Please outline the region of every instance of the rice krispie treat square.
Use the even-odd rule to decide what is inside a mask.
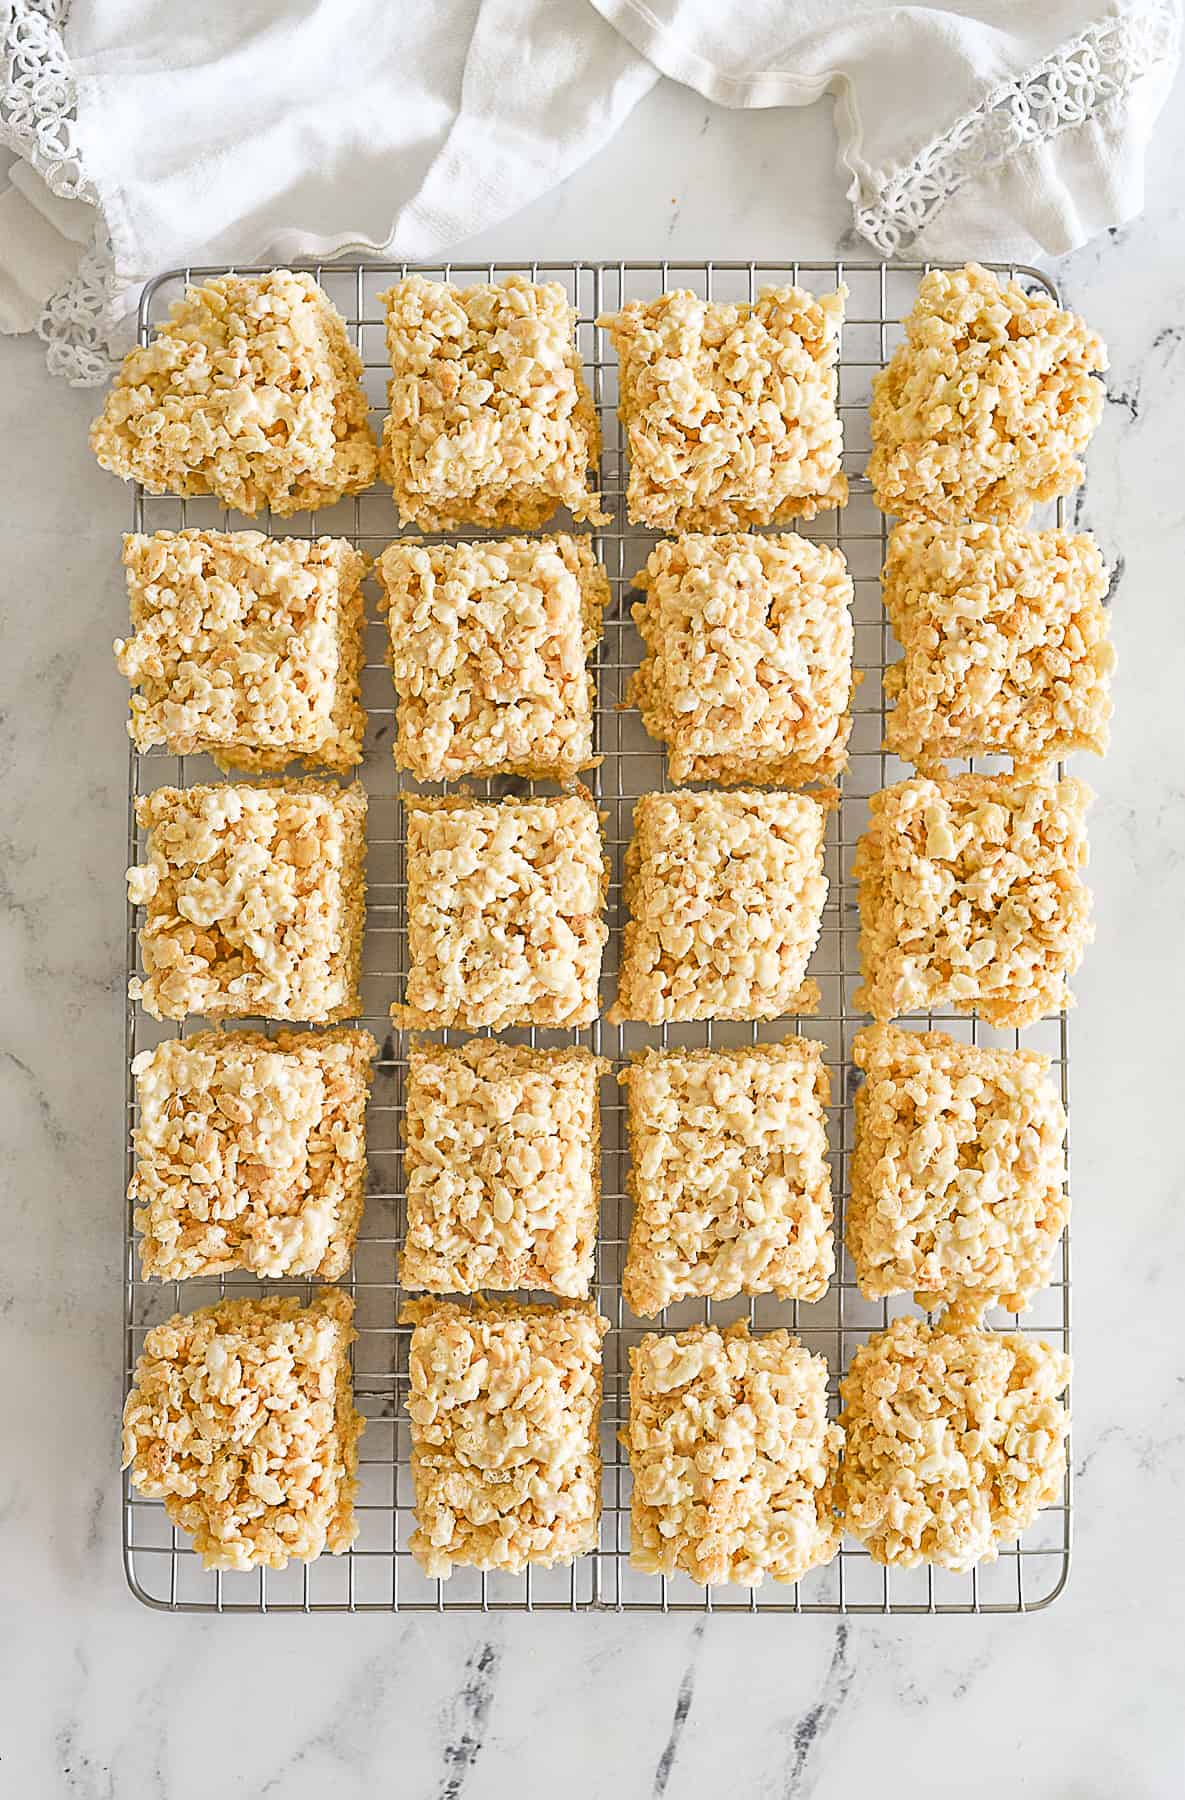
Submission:
[[[1058,530],[1033,532],[987,523],[953,526],[918,520],[899,524],[890,535],[883,584],[884,605],[905,655],[884,673],[884,697],[895,704],[886,722],[885,747],[927,772],[941,771],[943,759],[1009,754],[1016,769],[1033,768],[1079,749],[1106,750],[1111,704],[1108,689],[1114,658],[1103,599],[1109,580],[1099,550],[1090,536]]]
[[[282,1570],[290,1559],[309,1563],[325,1550],[341,1554],[356,1538],[357,1441],[366,1423],[353,1404],[349,1346],[357,1335],[352,1326],[353,1300],[340,1290],[326,1289],[305,1306],[296,1297],[226,1299],[190,1314],[179,1314],[147,1332],[123,1413],[123,1462],[133,1487],[148,1498],[163,1500],[170,1523],[190,1535],[205,1568],[242,1571],[261,1566]]]
[[[846,764],[853,676],[852,584],[841,551],[794,535],[688,534],[658,543],[635,582],[647,598],[631,610],[648,652],[630,683],[629,695],[651,736],[666,743],[671,780],[796,786],[841,772]]]
[[[631,522],[666,531],[691,528],[714,531],[812,518],[821,510],[845,504],[848,490],[841,468],[842,432],[838,410],[836,364],[846,288],[817,298],[794,286],[763,289],[754,304],[709,303],[682,289],[648,301],[634,300],[597,323],[607,330],[620,358],[619,414],[629,441],[628,511]]]
[[[945,1321],[933,1327],[912,1316],[899,1318],[856,1350],[841,1384],[844,1455],[838,1486],[844,1529],[859,1540],[877,1563],[909,1567],[929,1562],[959,1572],[996,1558],[1000,1547],[1017,1539],[1032,1523],[1041,1507],[1059,1500],[1065,1470],[1068,1411],[1061,1398],[1071,1377],[1068,1356],[1025,1334],[999,1334]]]
[[[368,403],[361,385],[362,364],[334,307],[310,274],[279,270],[260,275],[227,275],[188,289],[150,343],[128,352],[91,434],[91,446],[101,466],[154,492],[191,496],[210,494],[251,516],[266,506],[279,516],[328,505],[369,486],[376,477],[378,454],[368,426]]]
[[[504,774],[569,781],[596,761],[593,748],[594,683],[587,661],[602,634],[602,614],[610,599],[608,580],[587,538],[557,537],[429,546],[407,540],[392,544],[377,562],[388,614],[391,665],[399,703],[395,761],[418,779],[431,781]]]
[[[263,1277],[315,1275],[325,1280],[339,1280],[348,1270],[363,1210],[366,1168],[364,1119],[376,1042],[364,1030],[341,1029],[325,1032],[279,1033],[273,1041],[259,1033],[209,1031],[166,1041],[133,1060],[139,1115],[133,1138],[137,1166],[130,1188],[143,1277],[180,1280],[244,1269]]]
[[[817,984],[805,980],[806,968],[818,938],[828,885],[823,870],[824,806],[814,798],[781,792],[737,790],[723,793],[676,792],[643,794],[634,806],[633,836],[625,858],[624,899],[632,917],[625,923],[617,999],[607,1018],[612,1022],[635,1021],[651,1024],[711,1018],[753,1020],[814,1011],[820,999]]]
[[[405,1289],[465,1294],[485,1290],[535,1289],[575,1299],[586,1299],[593,1276],[599,1201],[599,1078],[610,1066],[581,1048],[536,1049],[480,1037],[456,1048],[424,1043],[410,1050],[404,1123],[407,1226],[400,1262],[400,1283]]]
[[[904,321],[906,337],[872,383],[871,423],[873,446],[867,471],[878,508],[903,518],[922,516],[957,523],[967,518],[1025,523],[1033,505],[1068,493],[1084,479],[1081,457],[1102,414],[1105,388],[1094,376],[1108,367],[1103,341],[1076,315],[1059,309],[1046,293],[1027,294],[1015,280],[1005,283],[974,262],[957,271],[934,270],[922,278],[914,307]]]
[[[154,1018],[182,1019],[195,1012],[211,1018],[262,1016],[283,1020],[330,1022],[360,1013],[359,983],[364,920],[366,795],[358,783],[346,789],[307,778],[272,781],[261,785],[220,785],[159,789],[136,800],[136,820],[147,832],[147,861],[127,871],[129,900],[146,911],[139,937],[143,976],[133,977],[128,991]]]
[[[833,1271],[832,1202],[826,1128],[829,1081],[818,1042],[793,1038],[778,1044],[719,1049],[643,1050],[617,1077],[627,1092],[631,1165],[627,1180],[634,1210],[622,1283],[623,1296],[635,1315],[653,1317],[674,1301],[691,1297],[725,1300],[740,1293],[815,1301],[823,1297]]]
[[[951,1008],[960,1013],[977,1012],[993,1026],[1021,1027],[1073,1005],[1067,984],[1093,936],[1089,892],[1080,872],[1088,859],[1085,815],[1091,791],[1077,780],[1001,775],[962,775],[940,781],[917,776],[872,795],[868,828],[857,847],[852,870],[859,884],[861,986],[853,1003],[884,1023],[903,1013]]]
[[[535,530],[565,506],[577,520],[607,522],[588,477],[600,454],[600,429],[575,342],[576,315],[560,283],[533,283],[520,276],[465,288],[411,274],[378,297],[386,309],[386,338],[392,373],[381,457],[382,475],[391,485],[401,521],[428,532],[451,531],[467,525]]]
[[[162,744],[175,754],[209,753],[223,770],[279,771],[296,759],[344,773],[361,761],[366,718],[359,699],[364,605],[360,584],[368,562],[343,539],[272,539],[255,532],[221,533],[189,530],[125,536],[123,550],[133,635],[114,644],[118,666],[134,688],[128,731],[141,752]]]
[[[940,1032],[917,1033],[881,1025],[856,1034],[852,1059],[866,1074],[855,1101],[855,1145],[851,1163],[845,1237],[862,1294],[871,1298],[910,1292],[926,1310],[942,1302],[959,1306],[963,1317],[992,1304],[1020,1312],[1049,1279],[1051,1261],[1069,1214],[1065,1156],[1066,1117],[1050,1075],[1050,1058],[1030,1051],[978,1048]]]
[[[626,1439],[632,1476],[630,1562],[636,1569],[669,1576],[681,1570],[698,1583],[760,1586],[766,1576],[788,1584],[834,1559],[841,1539],[833,1496],[843,1432],[827,1418],[827,1364],[782,1329],[751,1336],[743,1320],[723,1330],[705,1323],[674,1334],[646,1334],[631,1351],[630,1408]]]
[[[591,1305],[549,1307],[505,1301],[474,1306],[424,1300],[405,1305],[401,1320],[413,1323],[409,1357],[409,1414],[416,1526],[408,1542],[412,1553],[429,1577],[448,1577],[455,1565],[514,1572],[566,1563],[596,1547],[601,1505],[600,1409],[602,1340],[609,1324]]]
[[[601,956],[608,933],[602,916],[609,875],[596,808],[585,789],[556,798],[483,801],[464,795],[406,797],[408,972],[404,1003],[392,1006],[392,1018],[400,1027],[490,1029],[532,1024],[566,1029],[591,1024],[597,1017]]]

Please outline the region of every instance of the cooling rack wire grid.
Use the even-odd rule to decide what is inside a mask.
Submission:
[[[628,1566],[630,1471],[617,1434],[626,1421],[629,1346],[646,1330],[624,1308],[619,1284],[628,1226],[623,1094],[611,1076],[602,1083],[603,1165],[596,1298],[613,1328],[606,1339],[602,1433],[604,1508],[598,1549],[567,1568],[515,1576],[458,1570],[447,1583],[424,1577],[406,1549],[413,1523],[406,1393],[408,1329],[399,1326],[398,1254],[404,1221],[400,1125],[407,1041],[391,1029],[387,1010],[405,982],[404,853],[398,790],[413,785],[393,769],[394,702],[374,581],[369,582],[364,698],[369,719],[363,780],[369,795],[369,889],[363,984],[364,1022],[382,1045],[368,1116],[368,1201],[347,1289],[356,1297],[355,1393],[368,1424],[361,1442],[359,1537],[349,1553],[276,1572],[208,1573],[159,1505],[123,1486],[123,1554],[130,1588],[147,1605],[174,1612],[590,1611],[848,1614],[1019,1613],[1047,1606],[1066,1585],[1071,1547],[1070,1473],[1061,1497],[999,1561],[959,1575],[936,1569],[886,1571],[848,1538],[834,1561],[791,1587],[701,1589],[685,1577],[645,1576]],[[577,313],[579,347],[603,428],[601,487],[614,524],[593,534],[613,592],[596,666],[598,767],[591,776],[613,865],[602,1012],[612,999],[622,918],[620,871],[635,796],[667,785],[663,755],[623,700],[642,648],[630,616],[631,583],[657,536],[625,523],[625,440],[616,415],[617,361],[595,318],[628,300],[682,287],[721,301],[752,300],[762,286],[799,282],[818,294],[844,281],[849,291],[838,374],[850,503],[801,529],[844,550],[854,584],[855,662],[862,672],[841,804],[828,821],[828,900],[811,972],[824,996],[816,1016],[768,1025],[596,1026],[575,1035],[534,1030],[506,1035],[536,1044],[582,1042],[615,1064],[643,1045],[766,1042],[797,1030],[822,1041],[833,1084],[828,1122],[836,1206],[837,1273],[824,1300],[813,1304],[764,1299],[681,1303],[666,1309],[661,1327],[747,1317],[755,1330],[784,1324],[830,1363],[832,1395],[858,1344],[912,1302],[862,1300],[842,1240],[853,1123],[852,1036],[866,1020],[852,1009],[859,931],[850,859],[865,822],[867,795],[910,771],[883,752],[882,674],[894,646],[879,598],[886,529],[862,474],[869,448],[869,381],[890,355],[926,264],[669,262],[442,264],[419,268],[425,276],[464,283],[497,280],[512,272],[563,284]],[[154,497],[135,490],[133,530],[253,528],[290,536],[342,535],[373,558],[400,532],[389,491],[368,492],[329,509],[284,520],[240,518],[213,501]],[[247,1275],[169,1284],[140,1280],[131,1205],[125,1207],[125,1383],[151,1324],[235,1292],[313,1292],[309,1281],[260,1284]],[[410,271],[407,265],[337,264],[312,267],[361,352],[376,429],[381,429],[388,371],[379,290]],[[206,758],[130,754],[128,862],[140,859],[135,797],[163,784],[223,779]],[[987,1323],[1037,1333],[1070,1348],[1070,1250],[1064,1238],[1051,1284],[1021,1320],[996,1311]],[[144,291],[139,341],[148,342],[187,283],[229,271],[196,266],[162,275]],[[1067,1101],[1067,1026],[1063,1017],[1025,1031],[1025,1045],[1048,1053]],[[972,1042],[1016,1046],[1019,1035],[938,1013],[927,1021]],[[159,1026],[128,1002],[127,1061],[178,1027]],[[1057,293],[1037,270],[998,265],[1031,289]],[[127,1175],[137,1104],[129,1071],[126,1092]],[[138,972],[135,914],[128,908],[127,973]],[[482,784],[491,793],[530,792],[533,784],[507,780]]]

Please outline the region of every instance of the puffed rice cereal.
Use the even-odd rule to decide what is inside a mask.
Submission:
[[[410,1049],[404,1122],[407,1225],[400,1263],[400,1282],[404,1289],[463,1294],[492,1290],[533,1289],[575,1299],[586,1299],[593,1275],[599,1202],[599,1078],[610,1066],[581,1048],[537,1049],[479,1038],[457,1048],[424,1043]]]
[[[834,1492],[843,1433],[827,1416],[827,1364],[781,1329],[751,1336],[743,1320],[724,1330],[702,1324],[674,1334],[646,1334],[630,1352],[630,1415],[625,1435],[632,1476],[630,1562],[644,1572],[670,1576],[681,1570],[698,1583],[760,1585],[765,1577],[788,1584],[834,1559],[841,1541]]]
[[[591,1024],[597,1016],[601,955],[608,935],[603,913],[608,877],[597,810],[585,789],[557,798],[481,801],[462,794],[432,797],[406,796],[407,910],[410,963],[404,1003],[392,1005],[392,1019],[401,1027],[491,1029],[530,1024],[566,1028]]]
[[[846,765],[853,677],[852,585],[841,551],[794,535],[688,534],[658,544],[634,582],[647,597],[631,609],[647,651],[628,692],[651,736],[667,743],[670,778],[676,782],[769,783],[790,787],[839,774]]]
[[[348,789],[306,778],[260,784],[162,788],[136,799],[136,818],[147,834],[147,861],[128,870],[128,899],[146,913],[139,935],[142,975],[132,977],[128,992],[155,1018],[181,1019],[195,1012],[211,1018],[262,1016],[293,1021],[329,1022],[358,1015],[365,890],[365,793],[358,783]]]
[[[1087,860],[1085,815],[1091,792],[1079,781],[1003,775],[961,775],[942,781],[919,777],[885,788],[871,797],[869,826],[857,847],[852,869],[859,884],[861,985],[853,1004],[884,1023],[903,1013],[951,1007],[958,1012],[977,1012],[993,1026],[1021,1027],[1073,1005],[1067,984],[1093,935],[1089,893],[1080,873]]]
[[[634,805],[633,837],[625,858],[624,899],[631,916],[625,925],[617,999],[607,1018],[612,1022],[637,1021],[656,1025],[670,1020],[767,1019],[815,1010],[820,998],[816,983],[805,980],[806,968],[818,938],[828,886],[823,870],[824,806],[814,798],[781,792],[736,790],[723,793],[680,792],[643,794]]]
[[[609,1324],[591,1305],[545,1306],[504,1301],[473,1306],[425,1300],[406,1304],[401,1317],[412,1325],[408,1402],[416,1524],[408,1545],[426,1575],[447,1578],[456,1565],[514,1572],[566,1563],[596,1547],[601,1505],[599,1422],[601,1403],[601,1343]]]
[[[129,351],[91,433],[91,448],[102,466],[155,492],[191,496],[211,494],[246,515],[268,508],[279,516],[330,505],[369,486],[376,476],[378,454],[369,429],[360,357],[348,341],[342,319],[311,275],[281,270],[262,275],[226,275],[189,289],[148,344]]]
[[[600,454],[600,430],[574,338],[576,316],[560,283],[534,283],[514,274],[499,283],[460,288],[412,274],[379,296],[386,309],[386,337],[392,372],[381,460],[382,476],[390,482],[402,522],[426,531],[451,531],[466,525],[535,530],[565,506],[578,521],[608,522],[588,477]]]
[[[823,1297],[833,1272],[832,1203],[826,1129],[829,1082],[819,1043],[792,1037],[779,1044],[715,1049],[645,1049],[617,1077],[627,1092],[631,1165],[627,1179],[634,1210],[621,1293],[634,1314],[651,1318],[672,1302],[690,1297],[724,1300],[741,1293],[814,1301]]]
[[[905,655],[884,673],[884,697],[895,704],[886,722],[885,747],[928,773],[941,770],[943,759],[1008,754],[1017,770],[1035,767],[1079,749],[1105,751],[1111,705],[1108,689],[1114,658],[1103,601],[1109,579],[1097,546],[1088,535],[1056,530],[1029,532],[996,523],[950,526],[921,520],[899,524],[890,535],[883,584],[884,605]]]
[[[844,1456],[838,1489],[845,1530],[862,1542],[876,1563],[909,1567],[929,1562],[958,1572],[996,1558],[1000,1547],[1014,1541],[1031,1525],[1041,1507],[1059,1500],[1065,1470],[1068,1411],[1061,1399],[1071,1376],[1068,1356],[1025,1334],[998,1334],[943,1322],[933,1327],[913,1316],[899,1318],[857,1350],[841,1383]]]
[[[907,336],[872,382],[871,424],[873,445],[867,471],[878,508],[903,518],[925,516],[956,523],[968,518],[1025,524],[1034,503],[1048,501],[1069,492],[1083,480],[1081,457],[1102,414],[1105,389],[1095,375],[1108,367],[1103,341],[1076,315],[1059,309],[1046,293],[1026,294],[1016,281],[1001,283],[995,275],[973,262],[959,271],[933,270],[922,279],[914,307],[904,322]]]
[[[134,687],[128,731],[141,752],[163,744],[175,755],[209,753],[223,770],[279,771],[296,759],[344,773],[361,761],[366,718],[359,698],[364,604],[360,584],[368,562],[343,539],[271,539],[258,532],[218,533],[189,529],[125,536],[123,548],[133,635],[114,644],[118,667]]]
[[[630,522],[665,531],[693,528],[713,531],[810,519],[821,510],[845,504],[848,490],[841,468],[842,432],[837,406],[836,362],[846,289],[816,298],[794,286],[763,289],[753,304],[710,303],[680,289],[648,301],[630,300],[616,313],[598,319],[617,349],[620,365],[619,414],[628,436],[629,468],[627,497]]]
[[[610,586],[587,537],[562,536],[429,546],[406,540],[390,545],[377,562],[388,614],[391,665],[399,704],[395,762],[422,781],[502,774],[569,781],[596,761],[593,746],[594,683],[587,662],[601,635]]]
[[[881,1025],[856,1034],[852,1055],[866,1076],[855,1101],[855,1147],[851,1160],[845,1236],[861,1292],[870,1299],[913,1291],[919,1306],[957,1305],[964,1319],[992,1304],[1020,1312],[1049,1280],[1050,1264],[1069,1213],[1065,1157],[1066,1116],[1050,1076],[1050,1058],[1031,1051],[978,1048],[940,1032],[916,1033]]]
[[[137,1162],[130,1190],[143,1277],[180,1280],[244,1269],[263,1277],[312,1276],[335,1281],[347,1273],[363,1209],[366,1168],[364,1118],[376,1041],[365,1031],[341,1029],[324,1032],[279,1033],[273,1041],[260,1033],[205,1031],[139,1052],[133,1063],[139,1119],[132,1139]]]
[[[242,1571],[260,1566],[282,1570],[290,1559],[309,1563],[326,1549],[336,1554],[347,1550],[356,1536],[357,1441],[366,1423],[354,1407],[348,1349],[355,1337],[352,1300],[340,1290],[327,1289],[305,1307],[296,1297],[233,1299],[175,1317],[147,1332],[123,1415],[123,1463],[137,1492],[162,1501],[171,1524],[189,1534],[205,1568]]]

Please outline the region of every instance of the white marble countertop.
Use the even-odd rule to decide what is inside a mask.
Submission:
[[[0,1460],[0,1789],[20,1800],[213,1800],[401,1795],[476,1800],[560,1792],[574,1800],[663,1796],[849,1800],[857,1793],[1129,1799],[1185,1792],[1185,1721],[1180,1698],[1185,1572],[1178,1541],[1185,1473],[1185,1212],[1181,1154],[1180,1022],[1185,1012],[1185,785],[1182,780],[1185,343],[1185,80],[1152,147],[1147,214],[1058,269],[1068,296],[1111,345],[1110,406],[1093,448],[1084,518],[1122,572],[1114,593],[1120,663],[1114,748],[1104,766],[1083,770],[1099,791],[1091,826],[1099,940],[1079,977],[1074,1093],[1077,1543],[1069,1588],[1050,1610],[1028,1618],[869,1620],[614,1617],[186,1618],[148,1613],[127,1594],[120,1564],[116,1428],[119,1404],[125,690],[109,654],[124,608],[116,551],[127,495],[89,460],[85,431],[96,397],[51,385],[34,342],[0,340],[0,970],[0,1108],[8,1249],[0,1266],[3,1450]],[[663,83],[599,159],[550,197],[470,248],[485,256],[829,256],[850,244],[826,112],[727,114]]]

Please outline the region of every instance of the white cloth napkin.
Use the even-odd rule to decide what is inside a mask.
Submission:
[[[6,178],[0,161],[0,330],[40,329],[52,368],[78,384],[105,379],[142,283],[161,269],[192,261],[328,258],[347,249],[382,250],[395,259],[428,260],[517,210],[564,178],[608,140],[661,72],[728,106],[804,105],[830,92],[856,230],[883,255],[909,247],[930,255],[1059,253],[1141,209],[1144,148],[1176,67],[1181,0],[982,0],[959,11],[870,0],[402,0],[0,0],[0,140],[17,158]]]
[[[798,106],[834,94],[838,149],[858,232],[886,257],[908,247],[929,257],[1059,255],[1141,211],[1146,143],[1171,85],[1180,51],[1180,0],[979,0],[957,7],[894,4],[889,0],[748,0],[742,9],[713,0],[592,0],[592,4],[664,74],[729,107]]]

